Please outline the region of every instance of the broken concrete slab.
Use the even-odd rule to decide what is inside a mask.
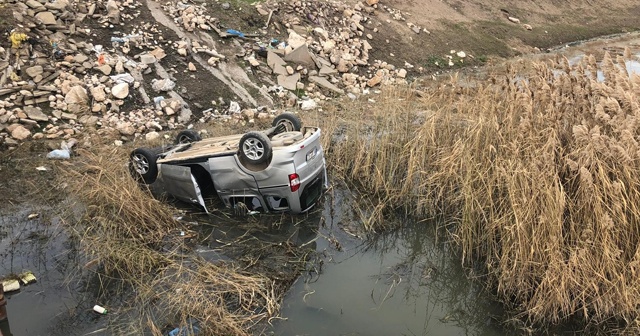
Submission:
[[[326,79],[322,77],[316,76],[310,76],[308,80],[319,85],[320,86],[339,94],[343,94],[344,92],[343,90],[339,88],[335,85],[331,83]]]
[[[300,75],[301,74],[297,73],[289,76],[285,75],[278,75],[277,79],[278,85],[279,85],[288,90],[292,91],[297,89],[297,84],[300,79]]]
[[[315,63],[313,58],[306,44],[301,46],[300,46],[289,53],[285,56],[284,60],[287,61],[306,66],[310,68],[315,68]]]
[[[286,66],[286,62],[279,56],[274,52],[270,50],[267,53],[267,64],[270,68],[275,69],[273,68],[277,65],[284,66]]]

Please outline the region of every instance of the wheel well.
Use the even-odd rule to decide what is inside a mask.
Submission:
[[[211,196],[216,194],[214,184],[210,174],[205,168],[200,165],[196,164],[188,165],[191,170],[191,174],[193,175],[197,182],[200,187],[201,192],[203,197]]]

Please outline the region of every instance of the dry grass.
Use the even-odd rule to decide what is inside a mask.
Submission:
[[[512,68],[507,73],[480,84],[460,87],[456,78],[436,89],[418,93],[410,88],[396,88],[376,97],[377,103],[362,101],[328,109],[320,122],[325,134],[325,144],[334,174],[356,183],[376,198],[367,227],[376,229],[385,224],[382,214],[402,208],[408,215],[420,216],[445,215],[454,218],[457,225],[449,229],[462,248],[464,262],[481,261],[485,263],[486,278],[502,299],[520,313],[519,318],[531,325],[555,324],[575,318],[587,324],[622,323],[632,332],[639,330],[638,308],[640,304],[640,148],[638,141],[640,134],[640,77],[627,74],[622,57],[613,58],[607,54],[600,67],[591,56],[571,67],[565,58],[534,64],[535,72],[523,77]],[[595,77],[599,66],[606,80],[600,83]]]
[[[138,318],[118,326],[118,334],[141,334],[145,331],[155,335],[162,335],[161,331],[168,325],[187,325],[190,318],[199,321],[202,334],[249,335],[256,324],[264,321],[277,313],[281,292],[276,292],[274,282],[265,276],[249,274],[232,262],[206,262],[192,253],[179,231],[189,231],[179,222],[175,221],[170,207],[155,199],[137,185],[129,175],[126,165],[128,154],[126,149],[105,149],[90,153],[84,152],[74,160],[74,165],[60,170],[59,178],[67,185],[68,191],[79,201],[83,209],[80,220],[70,220],[68,224],[79,239],[83,251],[89,260],[86,267],[99,273],[99,277],[116,278],[126,283],[131,290],[132,298],[128,303],[130,308]]]

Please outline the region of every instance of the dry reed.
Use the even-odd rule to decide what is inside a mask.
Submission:
[[[520,319],[530,325],[554,324],[573,319],[595,324],[613,321],[627,326],[631,332],[638,331],[640,295],[640,175],[639,116],[640,77],[627,73],[622,57],[613,58],[607,53],[599,67],[592,56],[573,66],[564,58],[534,64],[534,72],[524,77],[512,66],[504,75],[495,75],[489,80],[461,87],[457,78],[432,90],[419,92],[410,88],[394,88],[382,93],[375,104],[360,101],[328,109],[320,122],[325,133],[324,143],[333,173],[357,184],[379,201],[371,219],[366,225],[372,230],[384,225],[381,214],[401,208],[411,216],[445,215],[455,219],[457,225],[449,230],[460,245],[465,263],[483,261],[488,283],[508,305],[515,309]],[[604,81],[598,81],[598,71],[602,71]]]
[[[129,285],[133,294],[128,307],[138,318],[116,326],[117,334],[141,334],[145,331],[159,336],[166,325],[188,326],[190,321],[197,320],[202,334],[249,335],[256,324],[265,321],[277,313],[281,292],[276,291],[274,282],[265,276],[249,274],[232,262],[209,263],[191,253],[179,232],[187,229],[173,218],[174,211],[167,205],[155,199],[146,191],[138,186],[129,175],[126,165],[128,151],[103,149],[90,153],[84,152],[74,160],[74,166],[67,166],[60,170],[59,176],[72,196],[80,203],[83,210],[79,220],[69,219],[69,226],[79,239],[84,254],[89,260],[86,267],[92,268],[102,277],[119,279]],[[92,265],[101,265],[97,269]]]

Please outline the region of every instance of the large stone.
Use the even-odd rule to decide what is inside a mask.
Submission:
[[[134,135],[136,130],[130,122],[121,122],[116,126],[116,130],[122,135],[128,136],[133,135]]]
[[[289,30],[289,36],[287,42],[287,44],[293,48],[294,49],[296,49],[301,46],[306,45],[306,39],[297,33],[293,30]]]
[[[371,78],[371,79],[367,81],[367,86],[372,87],[378,85],[382,80],[382,76],[379,76],[377,75]]]
[[[19,140],[24,140],[30,137],[31,136],[31,132],[27,129],[21,125],[16,126],[11,132],[11,135],[14,139]]]
[[[46,8],[52,10],[56,10],[61,11],[65,9],[69,5],[69,1],[67,0],[56,0],[52,2],[47,1],[47,3],[45,5]]]
[[[110,75],[112,71],[112,67],[110,65],[106,64],[103,65],[96,68],[96,69],[100,71],[105,75]]]
[[[31,67],[25,69],[25,72],[32,78],[34,78],[43,73],[43,67],[39,65]]]
[[[279,65],[283,67],[286,66],[286,62],[278,55],[274,52],[269,50],[268,52],[267,50],[267,64],[272,70],[277,65]]]
[[[92,87],[90,90],[92,96],[95,101],[100,102],[104,101],[106,98],[106,93],[101,85],[96,87]]]
[[[318,85],[337,93],[342,94],[345,92],[324,78],[316,76],[310,76],[309,79],[312,82],[318,84]]]
[[[300,79],[300,75],[301,74],[297,73],[295,74],[290,76],[280,75],[277,77],[278,86],[279,85],[288,90],[292,91],[297,89],[297,84]]]
[[[298,64],[304,65],[310,68],[315,68],[315,63],[313,58],[308,49],[307,44],[300,46],[289,53],[285,56],[284,60],[292,62]]]
[[[88,97],[87,92],[81,85],[77,85],[70,88],[68,92],[65,96],[65,102],[69,105],[82,105],[87,106],[89,98]]]
[[[121,14],[117,2],[113,0],[109,0],[106,5],[107,13],[107,18],[110,23],[115,24],[119,24],[120,22],[120,16]]]
[[[145,139],[148,141],[152,141],[157,139],[160,138],[160,134],[158,132],[152,131],[154,132],[150,132],[145,135]]]
[[[24,107],[24,111],[27,115],[29,119],[37,121],[44,121],[44,122],[48,121],[48,116],[45,114],[39,109],[34,107],[29,106],[25,106],[27,107]]]
[[[89,57],[81,53],[79,53],[74,57],[74,61],[77,63],[83,63],[87,61]]]
[[[129,87],[128,83],[121,83],[116,85],[111,89],[111,91],[112,95],[116,98],[121,99],[123,99],[127,97],[129,93]]]
[[[25,4],[30,8],[34,9],[38,9],[44,7],[41,3],[35,0],[27,0]]]
[[[143,64],[152,64],[156,62],[156,58],[154,55],[150,54],[142,54],[144,55],[140,55],[140,62]]]
[[[370,6],[372,6],[378,4],[379,0],[366,0],[366,3]]]
[[[43,24],[48,25],[53,25],[57,24],[55,16],[50,12],[48,11],[44,11],[36,14],[35,17],[40,20]]]

